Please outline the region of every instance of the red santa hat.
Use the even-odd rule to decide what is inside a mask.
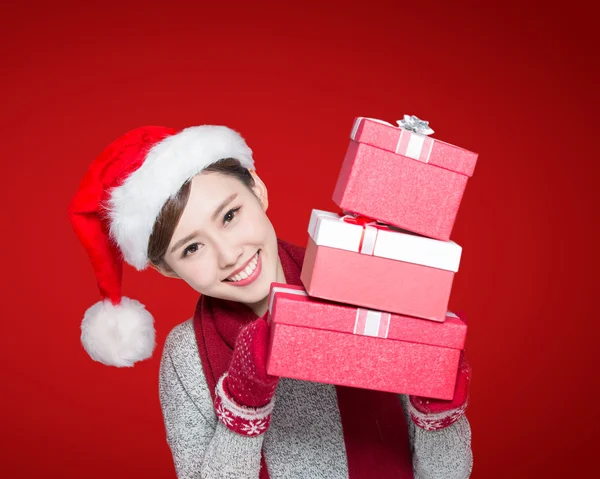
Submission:
[[[140,271],[148,266],[148,244],[155,222],[167,200],[175,195],[183,184],[211,164],[225,158],[237,158],[245,168],[254,169],[252,152],[242,137],[232,129],[222,126],[203,125],[188,128],[180,131],[163,127],[142,127],[126,133],[111,144],[97,157],[86,172],[76,193],[69,205],[68,213],[74,229],[87,252],[95,273],[102,300],[92,306],[85,312],[81,327],[81,342],[92,359],[107,365],[130,366],[151,356],[155,346],[154,319],[141,303],[135,300],[122,296],[122,278],[123,260]]]

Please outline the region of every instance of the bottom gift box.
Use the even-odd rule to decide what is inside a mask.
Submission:
[[[465,343],[467,326],[460,318],[449,312],[445,322],[441,323],[405,316],[370,310],[310,297],[302,287],[273,282],[269,300],[269,316],[270,332],[266,371],[271,375],[324,383],[421,396],[446,400],[452,399],[454,391],[460,353]]]

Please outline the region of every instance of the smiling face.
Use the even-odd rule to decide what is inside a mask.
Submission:
[[[252,172],[256,185],[251,189],[234,177],[214,172],[204,172],[191,179],[189,198],[171,239],[163,260],[177,276],[203,295],[240,302],[249,305],[259,316],[265,312],[271,281],[285,282],[278,254],[277,239],[272,225],[266,214],[268,203],[267,192],[263,182]],[[170,276],[174,275],[160,271]]]

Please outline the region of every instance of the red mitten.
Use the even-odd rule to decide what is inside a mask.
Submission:
[[[265,319],[261,318],[251,323],[241,331],[236,341],[231,362],[228,371],[220,379],[217,386],[217,392],[215,404],[218,418],[230,429],[243,435],[254,436],[265,432],[269,426],[271,413],[273,406],[272,399],[276,389],[279,378],[266,374],[266,362],[268,339],[268,326]]]
[[[442,400],[416,396],[410,396],[408,406],[410,417],[416,425],[426,430],[439,430],[454,424],[464,413],[468,404],[468,391],[471,374],[471,369],[464,357],[464,350],[460,354],[459,366],[453,400]]]

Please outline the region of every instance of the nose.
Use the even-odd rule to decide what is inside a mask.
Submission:
[[[220,268],[223,269],[230,268],[238,263],[242,258],[243,252],[243,248],[238,244],[225,237],[221,236],[215,243],[215,248],[217,252],[218,263]]]

